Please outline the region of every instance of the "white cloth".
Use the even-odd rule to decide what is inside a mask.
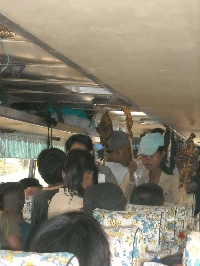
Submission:
[[[83,207],[83,198],[80,197],[76,195],[71,195],[69,191],[66,188],[66,191],[64,191],[64,188],[59,188],[59,191],[53,196],[49,205],[48,212],[48,218],[50,218],[53,216],[67,212],[72,211],[81,211],[81,210]]]
[[[105,162],[105,166],[108,166],[109,167],[116,178],[119,185],[121,184],[124,178],[127,174],[129,171],[128,167],[126,167],[118,163],[112,162]]]

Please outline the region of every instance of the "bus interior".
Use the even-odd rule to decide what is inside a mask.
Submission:
[[[184,1],[172,0],[161,2],[156,0],[148,1],[98,1],[85,0],[73,2],[64,0],[56,1],[48,0],[22,1],[2,0],[0,4],[0,122],[1,135],[22,134],[38,136],[46,141],[49,134],[56,143],[63,147],[66,140],[71,134],[78,133],[89,134],[93,139],[94,143],[99,143],[99,137],[96,128],[103,114],[107,111],[112,120],[114,129],[126,130],[123,109],[125,105],[130,108],[133,121],[132,134],[137,138],[157,127],[164,128],[169,127],[182,139],[187,139],[193,131],[196,136],[194,141],[197,146],[200,142],[200,127],[199,110],[200,92],[199,88],[200,80],[200,52],[199,48],[200,40],[199,1]],[[9,156],[4,154],[0,157]]]

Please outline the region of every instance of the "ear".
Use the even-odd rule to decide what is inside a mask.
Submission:
[[[88,171],[88,176],[87,177],[89,183],[90,181],[90,184],[93,178],[93,175],[94,171],[90,171],[89,173]]]
[[[62,172],[62,177],[64,181],[66,178],[66,173],[63,169]]]
[[[164,149],[162,152],[162,159],[165,157],[166,153],[166,151]]]

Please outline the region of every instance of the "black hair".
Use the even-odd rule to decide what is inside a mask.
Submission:
[[[66,178],[64,181],[64,187],[68,189],[71,193],[76,194],[82,198],[84,194],[84,190],[82,186],[83,178],[84,173],[89,172],[89,171],[94,172],[96,171],[96,167],[95,162],[92,155],[86,150],[78,149],[74,149],[69,152],[66,156],[66,158],[64,164],[64,170],[66,174]]]
[[[24,178],[18,181],[18,182],[21,186],[23,189],[24,190],[29,187],[38,187],[42,188],[42,185],[40,184],[38,179],[30,177],[26,178]]]
[[[8,182],[0,185],[0,210],[4,211],[4,208],[8,208],[12,213],[16,213],[17,214],[22,213],[22,210],[24,206],[24,191],[20,184],[17,182]]]
[[[161,206],[164,204],[165,198],[163,192],[163,190],[159,185],[151,183],[144,183],[146,184],[137,185],[139,186],[133,188],[132,193],[131,191],[130,202],[131,204],[142,205],[157,206]]]
[[[42,150],[37,159],[38,170],[43,180],[48,184],[54,184],[61,183],[63,182],[62,173],[64,162],[66,155],[63,151],[57,148],[49,148],[51,149],[46,149]]]
[[[39,229],[33,239],[30,246],[30,251],[33,252],[49,253],[58,252],[66,252],[73,253],[79,260],[80,266],[110,266],[110,254],[109,243],[106,235],[98,222],[93,218],[81,212],[70,212],[61,215],[55,216],[46,221]]]
[[[71,136],[67,139],[67,140],[65,144],[65,148],[67,153],[71,148],[74,143],[78,143],[84,146],[86,150],[90,152],[91,151],[93,151],[93,146],[91,138],[87,135],[81,134],[75,134]]]
[[[83,146],[89,152],[93,151],[93,158],[95,161],[94,150],[93,144],[91,139],[88,135],[80,134],[75,134],[71,136],[67,139],[67,140],[65,144],[65,148],[66,152],[68,152],[70,151],[72,146],[74,143],[78,143]],[[93,178],[93,184],[97,184],[98,182],[98,168],[96,167],[94,171]]]
[[[97,208],[116,211],[124,211],[127,203],[127,200],[124,195],[123,192],[120,187],[115,184],[106,182],[107,183],[103,183],[92,186],[87,189],[84,195],[83,202],[84,208],[84,212],[88,214],[92,215],[93,210]]]

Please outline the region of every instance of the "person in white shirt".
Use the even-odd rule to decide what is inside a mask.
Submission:
[[[110,137],[107,142],[107,155],[105,165],[109,167],[115,176],[125,196],[131,193],[127,193],[128,189],[123,187],[123,181],[125,178],[129,180],[129,185],[130,191],[134,186],[135,185],[134,178],[134,173],[137,168],[136,162],[132,160],[131,151],[128,135],[126,132],[120,131],[113,131],[112,135]]]

